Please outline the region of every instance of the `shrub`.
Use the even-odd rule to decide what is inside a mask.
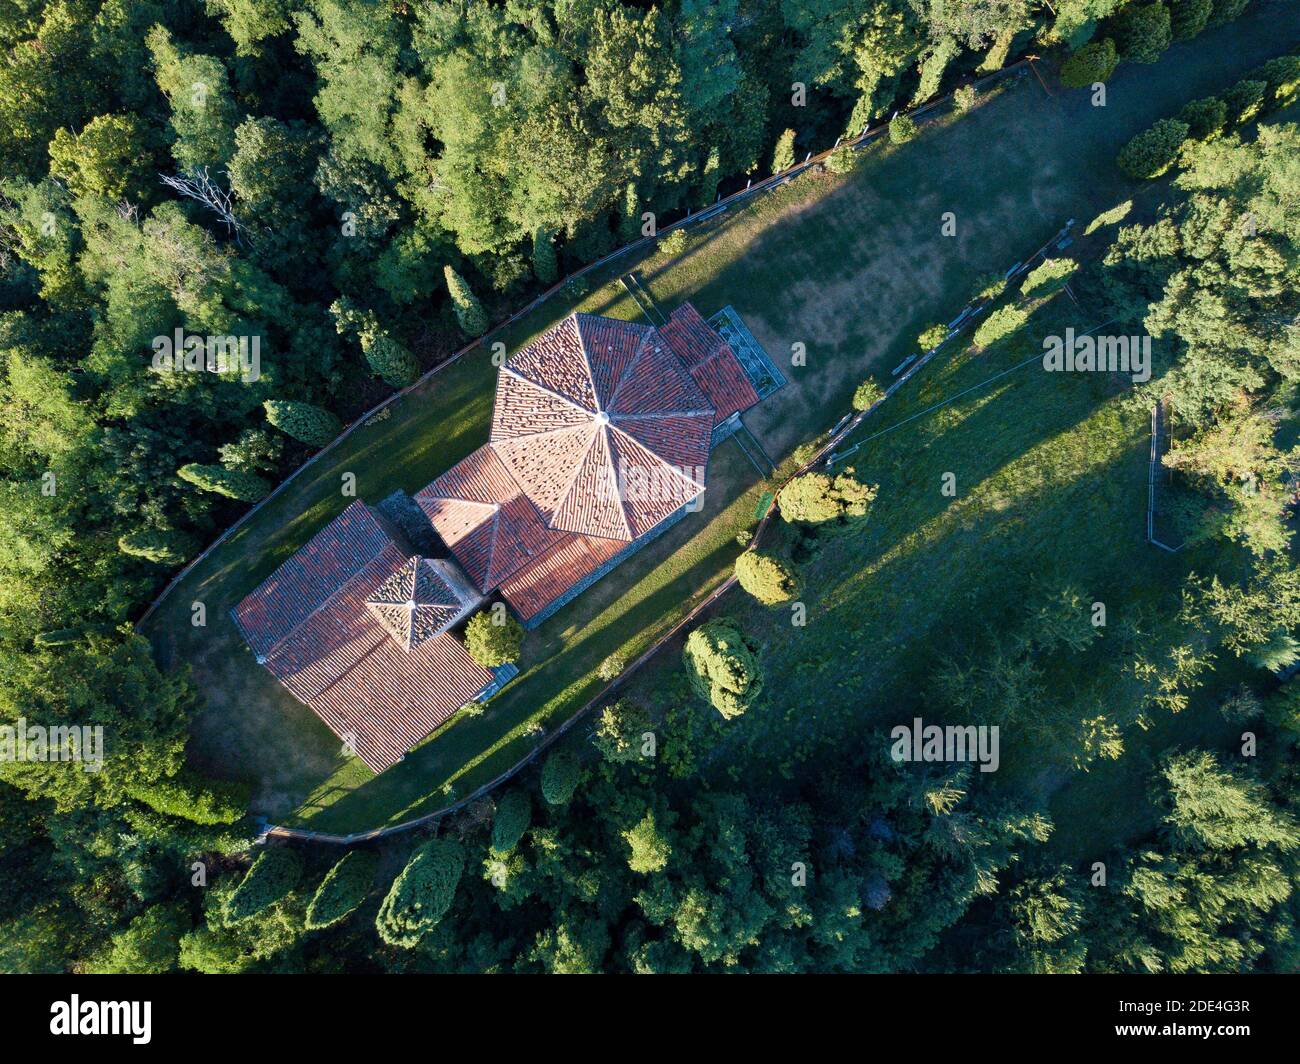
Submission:
[[[504,855],[514,850],[531,824],[532,812],[532,803],[527,792],[521,789],[514,789],[503,795],[497,806],[493,821],[490,842],[490,850],[497,855]]]
[[[121,536],[118,541],[118,547],[123,553],[163,565],[179,565],[199,549],[195,538],[186,533],[174,530],[141,529]]]
[[[918,346],[922,352],[928,352],[938,346],[946,340],[949,331],[946,325],[936,323],[923,330],[919,335],[917,340]]]
[[[1114,22],[1116,45],[1121,58],[1140,63],[1155,63],[1169,46],[1172,39],[1170,10],[1158,1],[1145,5],[1132,4],[1122,10]]]
[[[781,516],[785,521],[846,526],[865,517],[876,495],[877,487],[863,484],[847,471],[834,477],[824,473],[809,472],[796,477],[783,488],[778,497]]]
[[[1064,257],[1045,261],[1028,273],[1022,285],[1021,291],[1024,296],[1044,296],[1062,287],[1077,268],[1077,263],[1072,259]]]
[[[1278,57],[1267,62],[1257,72],[1257,76],[1266,82],[1269,90],[1271,105],[1282,106],[1290,102],[1300,91],[1300,56],[1288,55]]]
[[[780,559],[755,551],[747,551],[738,557],[735,566],[735,573],[742,588],[759,601],[766,605],[775,605],[788,601],[794,597],[798,589],[798,582],[794,572]]]
[[[546,802],[551,805],[565,805],[570,801],[580,781],[581,769],[577,758],[567,750],[558,750],[549,755],[543,765],[541,776],[541,792]]]
[[[606,760],[615,763],[628,762],[639,758],[643,735],[650,729],[651,723],[648,711],[636,703],[626,700],[619,700],[602,709],[591,741]]]
[[[855,410],[864,411],[870,408],[885,397],[885,389],[878,384],[874,379],[869,377],[862,382],[856,389],[852,399],[852,404]]]
[[[678,227],[658,240],[657,250],[660,254],[672,258],[679,256],[685,252],[688,244],[688,236],[684,228]]]
[[[203,490],[246,502],[256,502],[270,492],[270,484],[255,474],[229,469],[223,466],[191,463],[178,468],[177,476]]]
[[[953,103],[956,113],[963,114],[970,111],[975,104],[977,94],[975,88],[969,84],[956,89],[953,94]]]
[[[491,608],[479,612],[469,620],[465,633],[466,650],[476,662],[486,668],[498,667],[518,659],[525,632],[519,622],[503,610]]]
[[[378,856],[368,851],[353,850],[349,852],[330,869],[318,887],[307,908],[304,925],[309,930],[323,929],[339,923],[360,907],[371,890],[379,863]]]
[[[151,783],[127,786],[127,794],[161,814],[207,825],[233,823],[243,818],[247,811],[250,794],[249,785],[238,782],[202,779],[198,775],[183,769],[178,775]]]
[[[381,939],[390,945],[411,949],[439,922],[450,908],[464,867],[464,852],[460,845],[450,838],[432,839],[417,849],[395,881],[381,905],[376,920],[376,928]]]
[[[1120,60],[1113,39],[1089,42],[1069,56],[1061,66],[1060,78],[1063,85],[1069,88],[1086,87],[1109,79]]]
[[[795,164],[794,146],[796,137],[795,130],[787,128],[779,137],[775,146],[772,164],[772,174],[779,174],[787,170]]]
[[[683,653],[684,661],[694,689],[726,718],[730,719],[741,716],[763,690],[763,680],[755,649],[750,645],[734,622],[729,619],[717,619],[705,623],[693,631],[687,639]]]
[[[224,913],[226,921],[233,923],[251,918],[284,898],[296,885],[302,873],[302,860],[295,850],[285,847],[275,847],[263,851],[256,859],[244,878],[227,899]]]
[[[850,172],[856,167],[858,160],[858,153],[850,147],[842,147],[835,150],[827,157],[826,164],[828,171],[837,174],[845,174]]]
[[[490,323],[486,312],[468,284],[449,264],[444,269],[444,276],[457,320],[462,330],[471,337],[481,336],[488,328]]]
[[[269,422],[275,427],[295,439],[312,446],[323,446],[331,442],[343,428],[339,419],[327,410],[312,404],[293,401],[272,399],[265,401],[263,405]]]
[[[1264,81],[1248,79],[1238,82],[1224,93],[1224,102],[1227,108],[1229,120],[1237,124],[1244,124],[1253,120],[1262,112],[1269,87]]]
[[[558,279],[558,265],[552,232],[544,227],[539,227],[534,231],[532,257],[533,271],[539,282],[545,285],[553,284]]]
[[[626,660],[623,655],[616,653],[608,656],[598,665],[597,674],[599,679],[608,682],[620,675],[626,666]]]
[[[973,300],[980,301],[995,299],[1005,291],[1008,283],[1006,277],[1000,273],[987,273],[977,281]]]
[[[1019,329],[1028,318],[1027,312],[1015,306],[1007,306],[996,310],[985,319],[975,331],[973,341],[977,348],[984,348],[1010,335]]]
[[[889,129],[889,137],[892,144],[902,144],[912,140],[916,137],[918,131],[915,122],[909,116],[900,114],[890,120]]]
[[[1177,117],[1181,121],[1187,124],[1189,137],[1199,141],[1206,140],[1220,133],[1227,126],[1228,112],[1227,104],[1217,97],[1212,96],[1191,101],[1182,108]]]
[[[1105,226],[1115,224],[1127,217],[1133,206],[1133,201],[1129,199],[1119,204],[1115,207],[1103,212],[1094,218],[1085,229],[1085,235],[1089,235],[1096,230]]]
[[[1139,179],[1151,179],[1167,171],[1177,158],[1180,148],[1188,136],[1189,128],[1187,123],[1176,119],[1162,119],[1147,130],[1134,136],[1121,150],[1116,160],[1121,169],[1130,176]]]

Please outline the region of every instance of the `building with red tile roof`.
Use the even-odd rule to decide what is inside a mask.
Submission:
[[[418,557],[395,526],[362,502],[354,502],[235,608],[234,618],[260,663],[306,704],[376,773],[388,767],[463,705],[496,691],[495,676],[474,662],[452,630],[490,594],[498,592],[525,624],[532,628],[702,501],[709,454],[717,426],[758,402],[758,395],[731,348],[688,303],[681,305],[661,328],[583,314],[572,314],[506,361],[500,373],[489,441],[413,496],[450,558]]]

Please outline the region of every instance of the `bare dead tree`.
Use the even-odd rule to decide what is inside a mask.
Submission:
[[[244,238],[248,233],[247,227],[235,216],[233,205],[233,193],[222,189],[211,177],[206,166],[192,169],[187,173],[171,176],[163,174],[159,175],[163,184],[183,196],[196,200],[215,213],[226,227],[228,235],[232,235],[239,245],[243,246]]]

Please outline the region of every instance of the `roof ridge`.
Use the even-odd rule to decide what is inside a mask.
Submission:
[[[593,400],[593,404],[596,408],[596,413],[603,412],[599,393],[588,353],[586,349],[586,339],[578,320],[579,312],[575,312],[569,316],[573,322],[573,326],[578,342],[578,348],[582,357]]]
[[[640,351],[648,339],[660,340],[658,330],[653,324],[645,325],[635,322],[584,313],[582,316],[603,323],[616,323],[620,326],[635,330],[644,330],[638,342],[636,351],[623,367],[616,381],[612,383],[609,404],[603,409],[607,411],[612,410],[619,390],[630,372],[633,365],[638,361]],[[589,361],[585,347],[585,340],[579,327],[578,332],[584,355]],[[592,380],[593,394],[597,393],[594,377],[589,371]],[[574,318],[578,317],[579,313],[575,311]]]
[[[614,462],[614,450],[607,435],[603,441],[609,472],[614,484],[616,501],[619,513],[629,540],[634,539],[626,501],[620,488],[618,472]],[[607,434],[612,430],[612,425],[608,419],[602,424],[598,425],[598,429],[604,429]]]

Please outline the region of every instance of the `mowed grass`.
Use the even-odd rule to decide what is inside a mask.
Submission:
[[[776,459],[837,421],[860,378],[871,372],[886,383],[924,325],[956,316],[979,276],[1017,261],[1072,215],[1082,221],[1123,196],[1112,158],[1123,141],[1153,120],[1285,48],[1300,20],[1289,12],[1249,17],[1172,51],[1155,67],[1123,67],[1110,86],[1107,107],[1092,108],[1085,92],[1048,97],[1033,79],[1022,79],[960,120],[932,122],[912,145],[869,147],[853,175],[803,177],[696,231],[683,257],[627,256],[592,277],[593,289],[581,300],[553,299],[495,339],[513,351],[576,308],[636,320],[641,313],[616,280],[634,268],[664,312],[691,298],[706,316],[731,303],[791,379],[790,384],[746,416],[746,423]],[[194,725],[193,756],[205,772],[255,781],[255,809],[275,819],[336,831],[363,830],[433,809],[499,774],[537,743],[536,727],[551,729],[582,705],[598,687],[591,670],[610,653],[644,647],[725,576],[736,551],[734,532],[750,523],[762,484],[731,442],[715,455],[706,507],[615,571],[528,638],[522,676],[480,715],[456,717],[401,764],[378,777],[340,756],[338,740],[255,663],[228,617],[228,610],[349,502],[339,491],[343,472],[357,475],[357,496],[374,504],[398,487],[412,493],[486,440],[495,378],[488,347],[478,348],[393,406],[390,418],[360,430],[303,474],[184,579],[145,626],[164,664],[190,664],[207,706]],[[897,591],[921,609],[932,589],[923,582]],[[190,626],[192,602],[206,605],[207,628]],[[792,344],[805,345],[807,365],[788,366]],[[957,236],[941,236],[943,214],[956,215]],[[899,569],[886,574],[891,583],[909,576]]]
[[[1062,295],[1038,310],[1018,337],[982,353],[963,351],[929,377],[876,427],[900,426],[866,445],[846,463],[881,490],[866,525],[852,532],[821,539],[812,557],[801,556],[791,527],[778,523],[763,546],[796,559],[807,624],[797,625],[789,607],[766,608],[740,593],[721,606],[760,647],[768,691],[743,717],[723,725],[705,774],[734,779],[742,765],[747,786],[765,785],[774,793],[872,735],[887,751],[889,729],[919,716],[929,723],[984,723],[949,718],[934,686],[934,674],[950,659],[968,662],[1033,622],[1034,613],[1058,589],[1070,587],[1108,608],[1102,652],[1110,654],[1126,622],[1141,624],[1143,654],[1163,662],[1175,635],[1159,622],[1176,615],[1187,570],[1208,571],[1236,549],[1221,543],[1173,557],[1144,542],[1149,417],[1126,383],[1109,375],[1046,373],[1037,360],[913,422],[903,420],[1041,352],[1041,336],[1098,324]],[[1000,771],[977,781],[1051,813],[1058,826],[1053,845],[1064,858],[1077,861],[1149,828],[1150,811],[1142,800],[1155,752],[1174,744],[1225,746],[1232,733],[1215,710],[1225,688],[1248,674],[1246,667],[1227,661],[1181,715],[1154,710],[1155,728],[1126,727],[1124,756],[1080,770],[1072,767],[1070,731],[1050,739],[1024,728],[1003,727]],[[683,698],[681,658],[665,654],[631,683],[625,694],[662,712]],[[1080,680],[1078,660],[1060,651],[1040,661],[1050,698],[1074,707],[1069,685]],[[1101,709],[1124,717],[1126,696],[1117,676],[1115,684],[1078,698],[1076,721]],[[955,497],[942,490],[949,474],[955,477]]]

